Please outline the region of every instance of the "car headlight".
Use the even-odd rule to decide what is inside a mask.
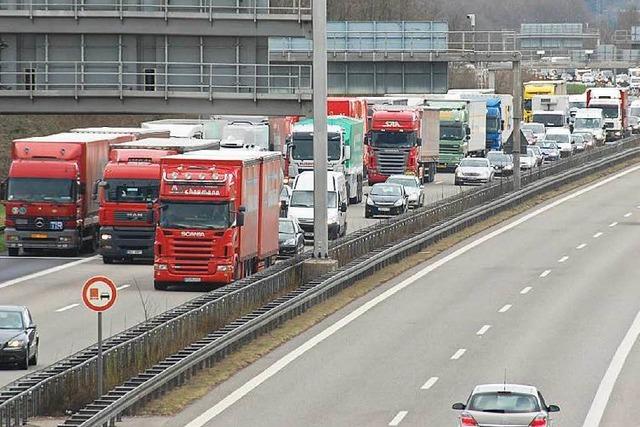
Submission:
[[[398,207],[403,205],[403,199],[398,199],[394,204],[395,207]]]
[[[104,240],[109,240],[113,237],[112,236],[111,234],[110,234],[105,233],[101,234],[101,239]]]
[[[297,243],[295,238],[293,238],[286,240],[284,243],[284,245],[289,246],[296,245],[296,243]]]
[[[21,339],[12,339],[7,343],[7,347],[10,348],[22,348],[25,346],[25,342]]]
[[[368,197],[367,200],[367,205],[374,206],[375,206],[375,204],[372,198]]]

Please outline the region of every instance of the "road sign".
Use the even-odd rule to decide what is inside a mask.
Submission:
[[[84,285],[82,291],[82,299],[86,307],[95,312],[102,312],[107,310],[113,306],[117,297],[117,289],[114,283],[109,278],[102,276],[96,276],[87,280]]]

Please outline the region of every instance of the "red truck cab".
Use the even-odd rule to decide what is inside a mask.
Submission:
[[[226,150],[214,151],[207,150],[166,157],[161,160],[160,213],[155,242],[154,287],[163,291],[168,285],[190,283],[225,284],[249,275],[271,264],[278,253],[279,195],[282,184],[281,153],[243,150]]]
[[[370,184],[384,182],[390,175],[399,174],[412,174],[417,176],[421,173],[419,163],[420,153],[421,116],[419,111],[411,109],[389,109],[385,110],[373,110],[370,135],[366,151],[366,165],[368,179]]]
[[[153,260],[153,247],[155,236],[156,203],[159,197],[160,177],[160,161],[164,157],[190,151],[219,148],[219,140],[180,138],[146,138],[140,140],[112,145],[109,162],[105,168],[103,178],[96,189],[100,201],[99,216],[101,227],[99,252],[102,256],[104,263],[109,264],[115,260],[130,261],[136,259]]]

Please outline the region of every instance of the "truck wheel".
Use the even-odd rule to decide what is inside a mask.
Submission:
[[[157,290],[163,291],[167,290],[167,284],[163,282],[154,281],[154,289]]]
[[[114,263],[114,259],[111,257],[103,256],[102,259],[104,264],[112,264]]]
[[[8,248],[8,255],[14,257],[19,255],[19,248]]]

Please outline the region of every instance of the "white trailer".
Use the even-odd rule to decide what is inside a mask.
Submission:
[[[169,131],[170,137],[187,138],[203,138],[204,131],[204,127],[206,120],[194,119],[161,119],[163,120],[158,120],[141,123],[141,127],[146,129],[167,130]]]
[[[537,111],[562,111],[566,115],[568,115],[570,106],[569,105],[569,95],[534,95],[532,101],[532,110]]]

